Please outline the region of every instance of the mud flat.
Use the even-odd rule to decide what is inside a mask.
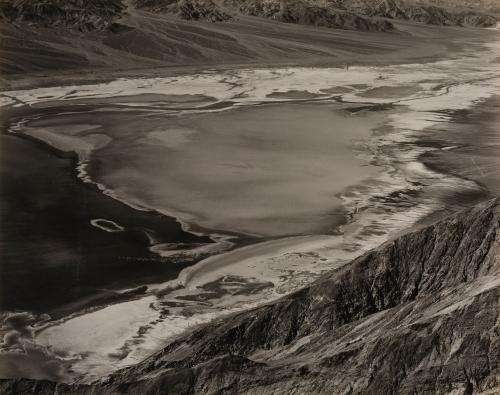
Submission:
[[[348,186],[359,182],[372,174],[369,164],[353,155],[353,142],[370,137],[370,126],[380,124],[384,117],[375,115],[353,118],[337,104],[276,104],[170,119],[160,116],[149,116],[147,128],[135,132],[132,140],[117,139],[105,148],[98,151],[94,158],[101,165],[94,171],[91,166],[89,172],[92,177],[128,200],[171,213],[184,220],[210,229],[270,237],[329,232],[343,220],[343,210],[338,195]],[[125,119],[118,126],[123,134],[129,120]]]
[[[1,236],[2,272],[10,281],[2,283],[0,299],[2,310],[28,309],[34,312],[49,312],[104,288],[111,290],[137,286],[156,278],[174,276],[181,263],[173,263],[174,267],[166,265],[164,261],[148,250],[151,237],[171,243],[210,242],[207,237],[200,237],[184,232],[176,220],[151,212],[134,210],[78,180],[75,167],[76,157],[58,156],[40,144],[10,135],[2,134],[2,175],[2,221]],[[119,226],[113,233],[94,226],[92,222],[101,218]],[[28,183],[23,181],[28,179],[33,180]]]
[[[162,257],[149,250],[153,243],[168,243],[178,249],[192,244],[208,246],[214,242],[208,237],[195,235],[185,231],[176,219],[151,211],[136,210],[102,193],[96,186],[83,183],[77,176],[78,157],[72,153],[77,150],[84,157],[91,149],[101,145],[81,145],[73,138],[67,139],[43,130],[29,131],[22,138],[8,133],[6,124],[0,136],[1,186],[0,269],[2,279],[0,288],[1,336],[5,336],[0,355],[0,371],[7,377],[22,375],[59,380],[66,376],[61,366],[61,361],[32,346],[33,326],[50,318],[55,319],[144,296],[148,289],[142,285],[164,279],[175,279],[181,270],[196,261],[196,257],[184,255],[183,259]],[[86,128],[80,128],[81,132],[94,133]],[[108,140],[99,138],[93,140],[99,142]]]
[[[225,73],[209,73],[173,78],[122,79],[103,84],[3,92],[5,104],[16,110],[29,104],[34,112],[26,115],[16,132],[19,136],[37,137],[60,147],[79,139],[73,150],[84,146],[85,160],[79,171],[80,180],[99,188],[108,197],[138,208],[178,217],[185,228],[221,241],[232,232],[257,236],[254,244],[205,259],[180,271],[169,282],[156,279],[147,283],[148,292],[121,303],[36,326],[29,343],[39,350],[51,350],[53,359],[71,366],[70,378],[90,381],[118,368],[140,361],[189,328],[218,316],[268,302],[303,286],[330,269],[337,267],[415,225],[432,214],[454,211],[492,196],[496,183],[496,137],[498,130],[491,116],[486,118],[484,138],[466,138],[477,120],[472,114],[500,91],[496,43],[481,50],[481,63],[476,52],[466,52],[463,56],[434,63],[371,67],[351,67],[347,70],[322,68],[246,69]],[[465,167],[453,169],[453,151],[468,148],[478,154],[487,140],[490,153],[475,160],[486,176],[481,182],[476,173],[465,174]],[[93,214],[89,226],[100,234],[115,238],[126,225],[116,218]],[[157,240],[148,250],[159,258],[171,256],[172,243]],[[191,241],[186,251],[196,251],[200,242]],[[143,94],[150,95],[151,103],[145,103]],[[96,122],[100,128],[82,128]],[[195,100],[186,100],[186,95],[197,95]],[[451,134],[457,124],[458,137]],[[318,126],[311,129],[311,117]],[[99,144],[80,145],[82,141]],[[157,96],[167,91],[168,97]]]
[[[498,109],[500,102],[500,96],[494,96],[469,109],[454,111],[449,113],[453,120],[452,124],[444,124],[439,134],[432,134],[430,130],[421,139],[421,144],[440,148],[427,153],[421,157],[422,162],[429,167],[439,171],[455,174],[461,177],[474,180],[480,184],[484,190],[489,192],[495,196],[500,196],[500,137],[498,125],[500,120]]]

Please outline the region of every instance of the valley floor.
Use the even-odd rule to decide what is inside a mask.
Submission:
[[[19,284],[2,300],[4,340],[0,367],[12,377],[88,382],[143,360],[192,328],[224,315],[239,312],[278,299],[339,268],[370,249],[419,226],[498,195],[500,151],[497,106],[500,88],[497,32],[399,24],[404,33],[357,33],[278,24],[251,18],[238,24],[196,25],[161,17],[162,32],[150,14],[137,13],[129,17],[138,29],[100,41],[59,39],[43,43],[63,51],[87,53],[87,73],[76,60],[79,76],[68,67],[64,72],[33,69],[38,60],[27,55],[17,58],[21,71],[8,64],[0,99],[3,111],[2,167],[35,181],[28,190],[11,177],[2,174],[2,190],[12,209],[23,215],[23,222],[10,217],[11,234],[3,227],[2,241],[17,251],[2,248],[4,271]],[[138,50],[153,34],[166,46],[178,24],[199,40],[178,46],[182,37],[175,36],[178,53],[167,59],[154,60]],[[40,278],[67,278],[66,282],[42,285],[59,290],[45,301],[36,296]],[[1,27],[14,41],[6,59],[18,56],[19,31]],[[19,234],[28,234],[31,223],[36,235],[20,239]],[[119,46],[125,42],[138,44],[123,51]],[[41,50],[36,56],[55,58]],[[111,71],[117,63],[122,64],[122,71]],[[28,273],[31,265],[43,274]],[[43,265],[33,265],[34,254]],[[311,58],[303,60],[306,48]]]
[[[94,32],[86,34],[67,31],[60,32],[41,28],[33,28],[22,25],[0,24],[0,89],[7,90],[59,85],[78,84],[141,76],[158,77],[192,74],[212,69],[220,71],[250,67],[260,68],[294,66],[344,67],[348,65],[382,65],[433,61],[452,56],[469,47],[496,39],[493,29],[461,28],[432,26],[402,22],[395,22],[397,30],[391,33],[379,32],[363,32],[281,23],[262,18],[242,16],[235,21],[220,23],[196,22],[185,21],[166,15],[159,15],[129,8],[128,14],[119,22],[129,28],[119,31]]]

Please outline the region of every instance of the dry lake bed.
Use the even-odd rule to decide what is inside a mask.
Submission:
[[[14,255],[1,248],[2,275],[9,275],[11,288],[2,290],[3,330],[11,334],[0,356],[0,364],[14,374],[20,371],[33,378],[89,381],[144,359],[187,328],[226,313],[265,303],[293,290],[408,229],[499,193],[500,135],[497,110],[500,91],[497,42],[450,59],[431,63],[376,67],[247,69],[164,78],[119,79],[103,84],[51,87],[0,93],[4,113],[2,141],[2,195],[7,204],[2,215],[1,242],[19,246]],[[15,353],[17,347],[28,351],[24,354]],[[29,264],[36,255],[37,265]]]

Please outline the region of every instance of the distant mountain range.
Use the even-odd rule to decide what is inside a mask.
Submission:
[[[126,8],[122,0],[0,0],[0,17],[5,20],[18,23],[24,23],[46,27],[62,27],[75,29],[83,31],[98,30],[107,28],[112,24],[114,20],[120,17]]]
[[[341,9],[335,6],[334,2],[325,2],[306,0],[290,0],[286,1],[274,0],[246,0],[242,1],[234,0],[226,0],[222,3],[227,7],[230,7],[240,13],[246,15],[270,18],[282,22],[338,28],[351,30],[372,31],[390,31],[394,29],[393,24],[385,20],[375,19],[368,15],[361,15],[347,8]]]
[[[373,31],[390,31],[395,28],[389,20],[404,20],[436,25],[487,27],[494,26],[497,21],[495,17],[486,13],[499,15],[500,7],[497,2],[490,0],[483,0],[470,3],[460,0],[458,6],[451,0],[243,0],[132,0],[125,5],[124,0],[0,0],[0,17],[8,21],[45,27],[68,28],[84,31],[107,29],[127,11],[127,7],[175,15],[186,20],[200,20],[212,22],[222,22],[237,19],[239,15],[257,16],[284,22],[352,30]]]
[[[397,19],[438,25],[490,27],[496,25],[496,18],[486,13],[499,11],[499,7],[487,1],[478,1],[476,6],[472,7],[463,1],[458,5],[452,6],[452,0],[317,0],[158,0],[135,0],[134,4],[139,8],[144,8],[154,11],[175,13],[186,19],[203,19],[213,21],[222,21],[231,19],[231,15],[242,14],[270,18],[280,21],[294,23],[357,30],[392,30],[394,26],[389,22],[380,20],[377,18]]]
[[[329,3],[334,3],[338,8],[347,10],[368,16],[412,21],[436,25],[463,26],[490,27],[496,25],[496,18],[488,13],[498,12],[498,2],[496,7],[491,3],[484,1],[478,1],[476,6],[472,7],[470,4],[460,0],[456,1],[452,0],[341,0],[333,0]]]

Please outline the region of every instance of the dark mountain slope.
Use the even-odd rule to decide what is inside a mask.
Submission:
[[[20,394],[80,393],[85,394],[306,394],[496,394],[500,389],[500,198],[463,212],[381,246],[340,269],[332,272],[312,285],[273,303],[219,320],[195,330],[138,365],[118,372],[104,382],[91,386],[71,386],[23,380],[1,382],[0,391],[15,391]]]
[[[422,1],[411,0],[331,0],[335,5],[341,9],[371,17],[378,17],[403,20],[435,25],[454,26],[489,27],[495,26],[497,21],[495,17],[488,14],[495,12],[496,8],[477,5],[477,8],[465,7],[463,2],[462,7],[455,3],[445,2],[421,0]]]
[[[496,0],[411,0],[413,4],[420,5],[433,5],[444,8],[449,9],[453,9],[463,11],[471,11],[480,12],[486,14],[490,14],[499,17],[500,15],[500,3]]]
[[[140,9],[144,9],[158,13],[169,13],[178,16],[183,19],[188,20],[200,20],[212,22],[222,22],[234,19],[234,16],[227,12],[225,10],[212,0],[133,0],[134,6]]]
[[[390,22],[383,20],[373,19],[369,17],[361,16],[355,13],[338,9],[329,5],[325,6],[325,2],[320,2],[308,0],[289,0],[285,1],[275,0],[247,0],[241,1],[229,0],[223,4],[234,7],[241,13],[245,15],[264,17],[283,22],[346,29],[350,30],[373,31],[390,31],[394,30],[394,26]]]
[[[390,22],[379,18],[404,20],[435,25],[487,27],[496,25],[496,18],[487,14],[487,10],[495,11],[493,7],[478,7],[477,11],[472,7],[452,7],[447,3],[440,7],[438,2],[430,2],[410,0],[257,0],[134,0],[134,6],[152,11],[169,13],[191,20],[208,20],[214,22],[226,21],[232,18],[237,18],[239,14],[263,17],[285,22],[354,30],[389,31],[395,28]]]
[[[388,15],[361,7],[369,0],[339,0],[326,2],[315,0],[156,0],[98,0],[0,0],[0,80],[31,77],[36,73],[54,78],[64,71],[73,73],[77,70],[81,77],[97,72],[99,77],[106,79],[105,71],[116,74],[126,70],[171,66],[250,65],[296,65],[361,63],[365,64],[412,61],[425,61],[438,55],[444,57],[449,48],[456,50],[457,46],[480,37],[484,38],[491,32],[466,30],[461,31],[450,28],[440,30],[430,27],[424,32],[421,25],[396,22],[401,27],[394,30]],[[475,14],[467,14],[466,19],[474,25]]]
[[[82,31],[88,31],[108,28],[113,22],[113,21],[121,16],[126,7],[121,0],[0,0],[0,17],[8,21],[18,23],[26,23],[31,25],[55,28],[62,27],[76,29]]]
[[[349,30],[325,28],[277,22],[269,18],[245,16],[222,23],[213,23],[202,21],[188,21],[166,14],[160,14],[129,8],[126,14],[112,24],[113,30],[107,29],[83,33],[76,30],[64,30],[0,22],[0,89],[2,83],[1,79],[7,80],[5,89],[23,79],[39,77],[51,84],[58,84],[57,79],[66,73],[66,84],[69,73],[86,80],[112,78],[117,75],[134,75],[134,69],[142,69],[142,75],[154,73],[158,75],[193,72],[200,67],[247,65],[271,66],[276,65],[342,65],[347,62],[361,64],[392,64],[404,62],[422,62],[447,56],[448,51],[457,51],[462,46],[470,47],[475,40],[482,42],[490,39],[494,33],[483,29],[471,30],[406,24],[404,28],[408,33],[361,32]],[[176,68],[158,69],[167,66]]]

